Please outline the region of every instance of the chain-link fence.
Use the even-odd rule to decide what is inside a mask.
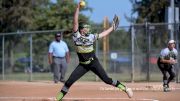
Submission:
[[[156,64],[158,56],[159,56],[161,49],[167,47],[167,42],[170,38],[170,32],[168,29],[169,24],[134,24],[130,26],[119,27],[117,31],[112,32],[106,39],[101,39],[95,42],[95,50],[98,58],[110,77],[117,79],[121,81],[162,81],[162,75]],[[58,32],[65,32],[62,30],[54,31],[38,31],[28,32],[6,33],[0,33],[0,73],[1,71],[0,80],[25,80],[29,81],[38,80],[53,80],[53,76],[51,72],[51,68],[48,62],[48,48],[51,41],[54,40],[54,34]],[[70,33],[63,33],[63,40],[67,42],[70,50],[71,61],[68,66],[68,70],[66,76],[67,79],[71,72],[75,69],[78,64],[78,59],[74,48],[74,44],[71,38]],[[91,80],[96,81],[100,79],[90,71],[79,80]],[[176,46],[179,52],[179,27],[175,26],[173,35],[177,45]],[[179,81],[179,64],[177,64],[176,72],[176,81]],[[95,30],[99,32],[103,31],[103,28],[96,28]]]

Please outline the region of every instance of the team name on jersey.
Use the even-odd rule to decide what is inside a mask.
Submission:
[[[76,41],[81,43],[85,44],[90,41],[90,40],[84,37],[79,37],[79,39],[78,37]]]

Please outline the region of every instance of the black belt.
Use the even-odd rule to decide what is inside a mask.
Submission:
[[[66,57],[61,57],[53,56],[53,58],[58,58],[62,59]]]
[[[92,63],[90,62],[94,60],[94,58],[89,58],[89,60],[82,62],[83,61],[78,61],[82,64],[87,64],[85,65]]]

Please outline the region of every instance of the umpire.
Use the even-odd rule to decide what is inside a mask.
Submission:
[[[173,40],[169,40],[167,48],[162,49],[160,55],[158,59],[158,63],[157,61],[158,66],[161,71],[163,75],[163,86],[164,92],[170,91],[169,87],[169,83],[172,81],[175,76],[175,70],[174,72],[175,66],[175,65],[177,62],[177,57],[178,53],[176,49],[175,48],[175,41]],[[170,76],[167,75],[168,72]]]
[[[48,55],[49,63],[52,67],[51,66],[54,76],[54,83],[58,83],[58,81],[63,82],[65,82],[65,75],[67,68],[67,63],[69,63],[70,59],[69,54],[69,50],[67,44],[62,40],[61,39],[61,33],[56,33],[55,36],[55,40],[51,42],[50,46],[49,47],[49,53]]]

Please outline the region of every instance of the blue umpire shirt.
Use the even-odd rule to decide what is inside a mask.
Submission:
[[[60,42],[54,41],[50,44],[49,49],[49,53],[52,53],[54,55],[52,56],[59,57],[65,57],[67,51],[68,53],[69,51],[69,50],[66,43],[64,41],[60,40]]]

